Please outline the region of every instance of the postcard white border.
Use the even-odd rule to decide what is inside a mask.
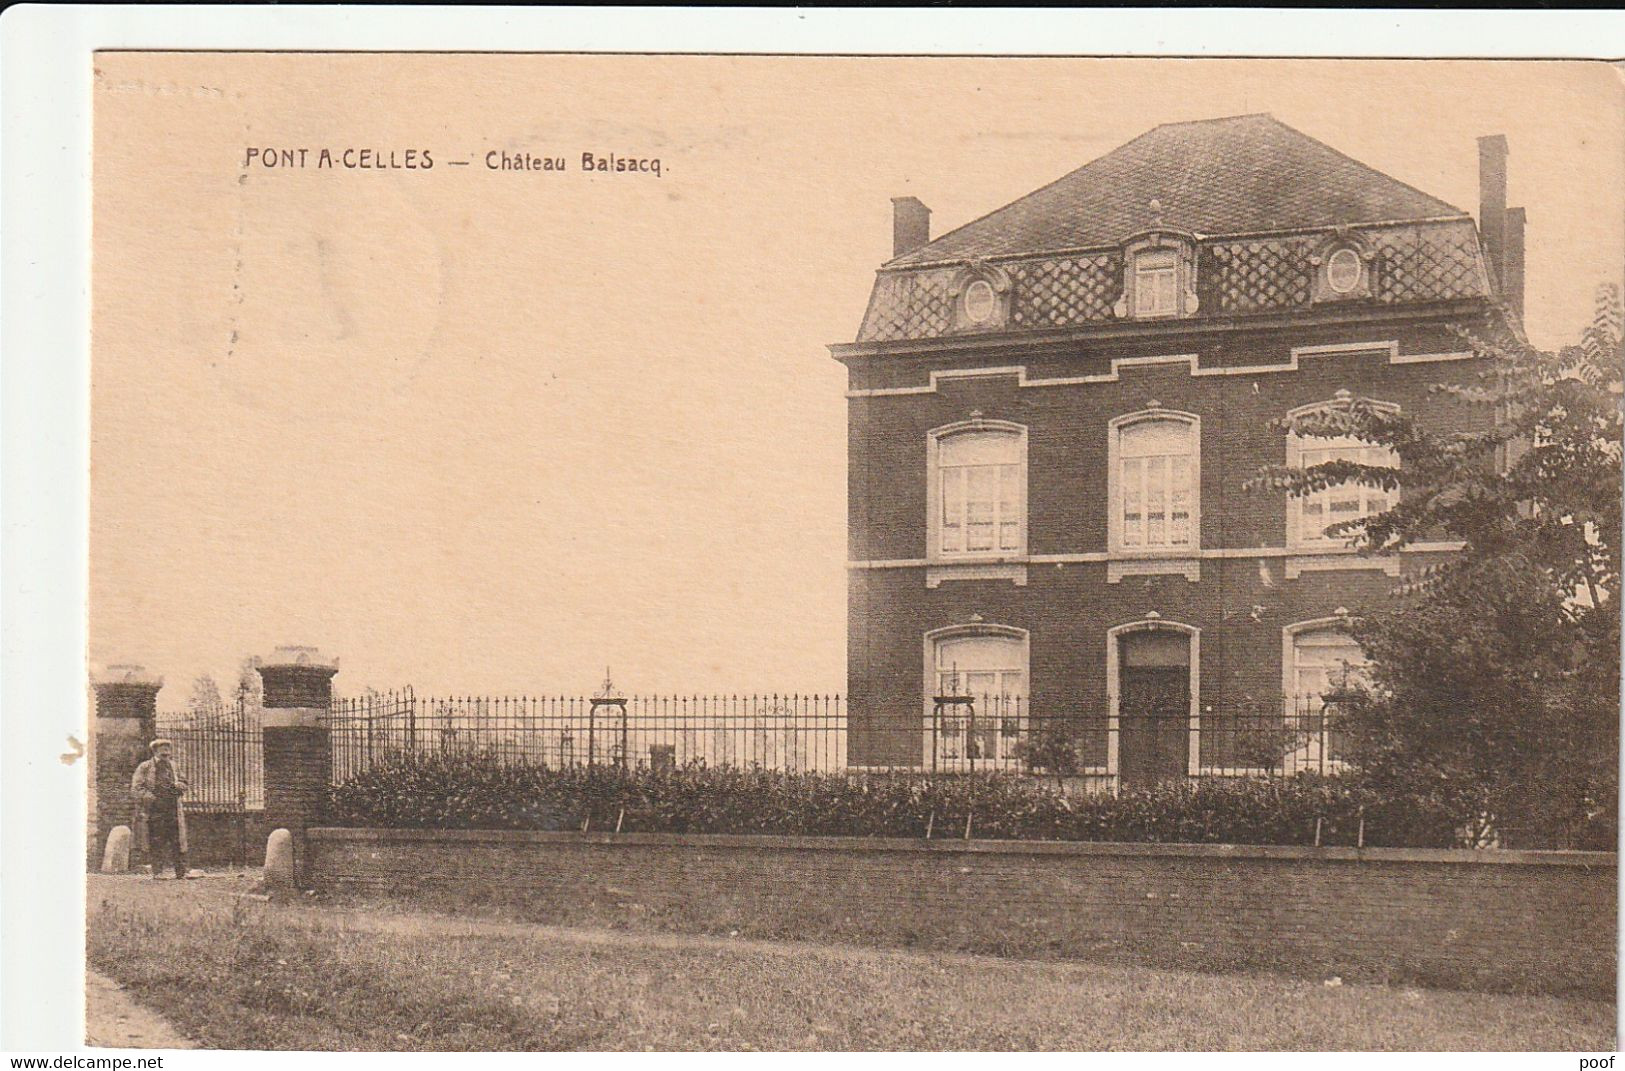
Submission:
[[[0,178],[4,247],[0,270],[0,436],[4,673],[0,677],[0,804],[1,1050],[62,1052],[82,1048],[82,902],[67,890],[82,887],[84,812],[81,769],[58,762],[70,732],[84,739],[88,404],[90,64],[98,49],[817,53],[821,54],[1513,58],[1611,58],[1604,50],[1625,39],[1625,15],[1602,11],[951,10],[883,10],[342,7],[115,7],[22,5],[0,15]],[[1208,1058],[1221,1063],[1260,1059],[1233,1055]]]

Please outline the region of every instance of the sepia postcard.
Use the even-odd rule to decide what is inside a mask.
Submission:
[[[93,1050],[548,1051],[1562,1051],[1607,1061],[1616,1047],[1622,270],[1625,266],[1625,100],[1617,67],[1600,61],[100,50],[92,63],[88,683],[83,754],[62,757],[86,786],[85,1045]]]

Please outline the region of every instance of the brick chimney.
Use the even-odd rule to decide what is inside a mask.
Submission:
[[[1509,152],[1505,136],[1497,134],[1478,138],[1480,171],[1480,208],[1479,225],[1486,259],[1492,268],[1500,297],[1518,318],[1522,318],[1524,301],[1524,245],[1526,216],[1524,209],[1507,207],[1507,164]]]
[[[1508,144],[1504,135],[1497,134],[1478,137],[1480,186],[1479,228],[1485,255],[1499,286],[1502,280],[1506,225]]]
[[[892,197],[894,209],[893,228],[893,257],[900,257],[921,247],[930,241],[930,209],[914,196]]]
[[[1526,215],[1523,207],[1508,209],[1506,218],[1504,255],[1504,266],[1501,277],[1501,288],[1505,300],[1517,318],[1521,321],[1524,313],[1524,288],[1525,268],[1524,264]]]

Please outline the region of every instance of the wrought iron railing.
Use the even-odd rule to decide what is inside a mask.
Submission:
[[[406,689],[334,702],[330,719],[334,781],[338,784],[387,756],[411,753],[482,753],[500,762],[561,766],[675,766],[693,763],[766,768],[798,772],[836,772],[846,766],[846,714],[842,698],[832,695],[696,696],[487,696],[420,697]]]
[[[1196,776],[1287,776],[1306,771],[1337,773],[1348,763],[1349,741],[1338,706],[1313,695],[1242,709],[1191,708],[1187,700],[1144,707],[1110,698],[1102,710],[1079,713],[1026,697],[996,695],[927,697],[922,715],[867,707],[853,718],[842,697],[831,695],[703,696],[475,696],[419,697],[410,688],[335,701],[331,709],[332,779],[338,784],[391,755],[477,752],[499,762],[550,766],[676,766],[697,763],[803,772],[840,772],[851,768],[951,772],[1006,771],[1082,778],[1104,787]]]
[[[258,810],[264,806],[262,737],[257,712],[240,703],[233,708],[210,714],[161,714],[158,719],[158,735],[173,741],[175,770],[189,784],[183,800],[188,810],[208,812]]]

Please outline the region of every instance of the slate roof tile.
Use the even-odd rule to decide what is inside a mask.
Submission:
[[[1351,224],[1467,216],[1461,210],[1363,164],[1263,113],[1209,120],[1163,124],[1040,189],[888,263],[887,269],[942,261],[1107,246],[1157,225],[1150,202],[1159,201],[1162,226],[1206,236],[1320,228]]]

